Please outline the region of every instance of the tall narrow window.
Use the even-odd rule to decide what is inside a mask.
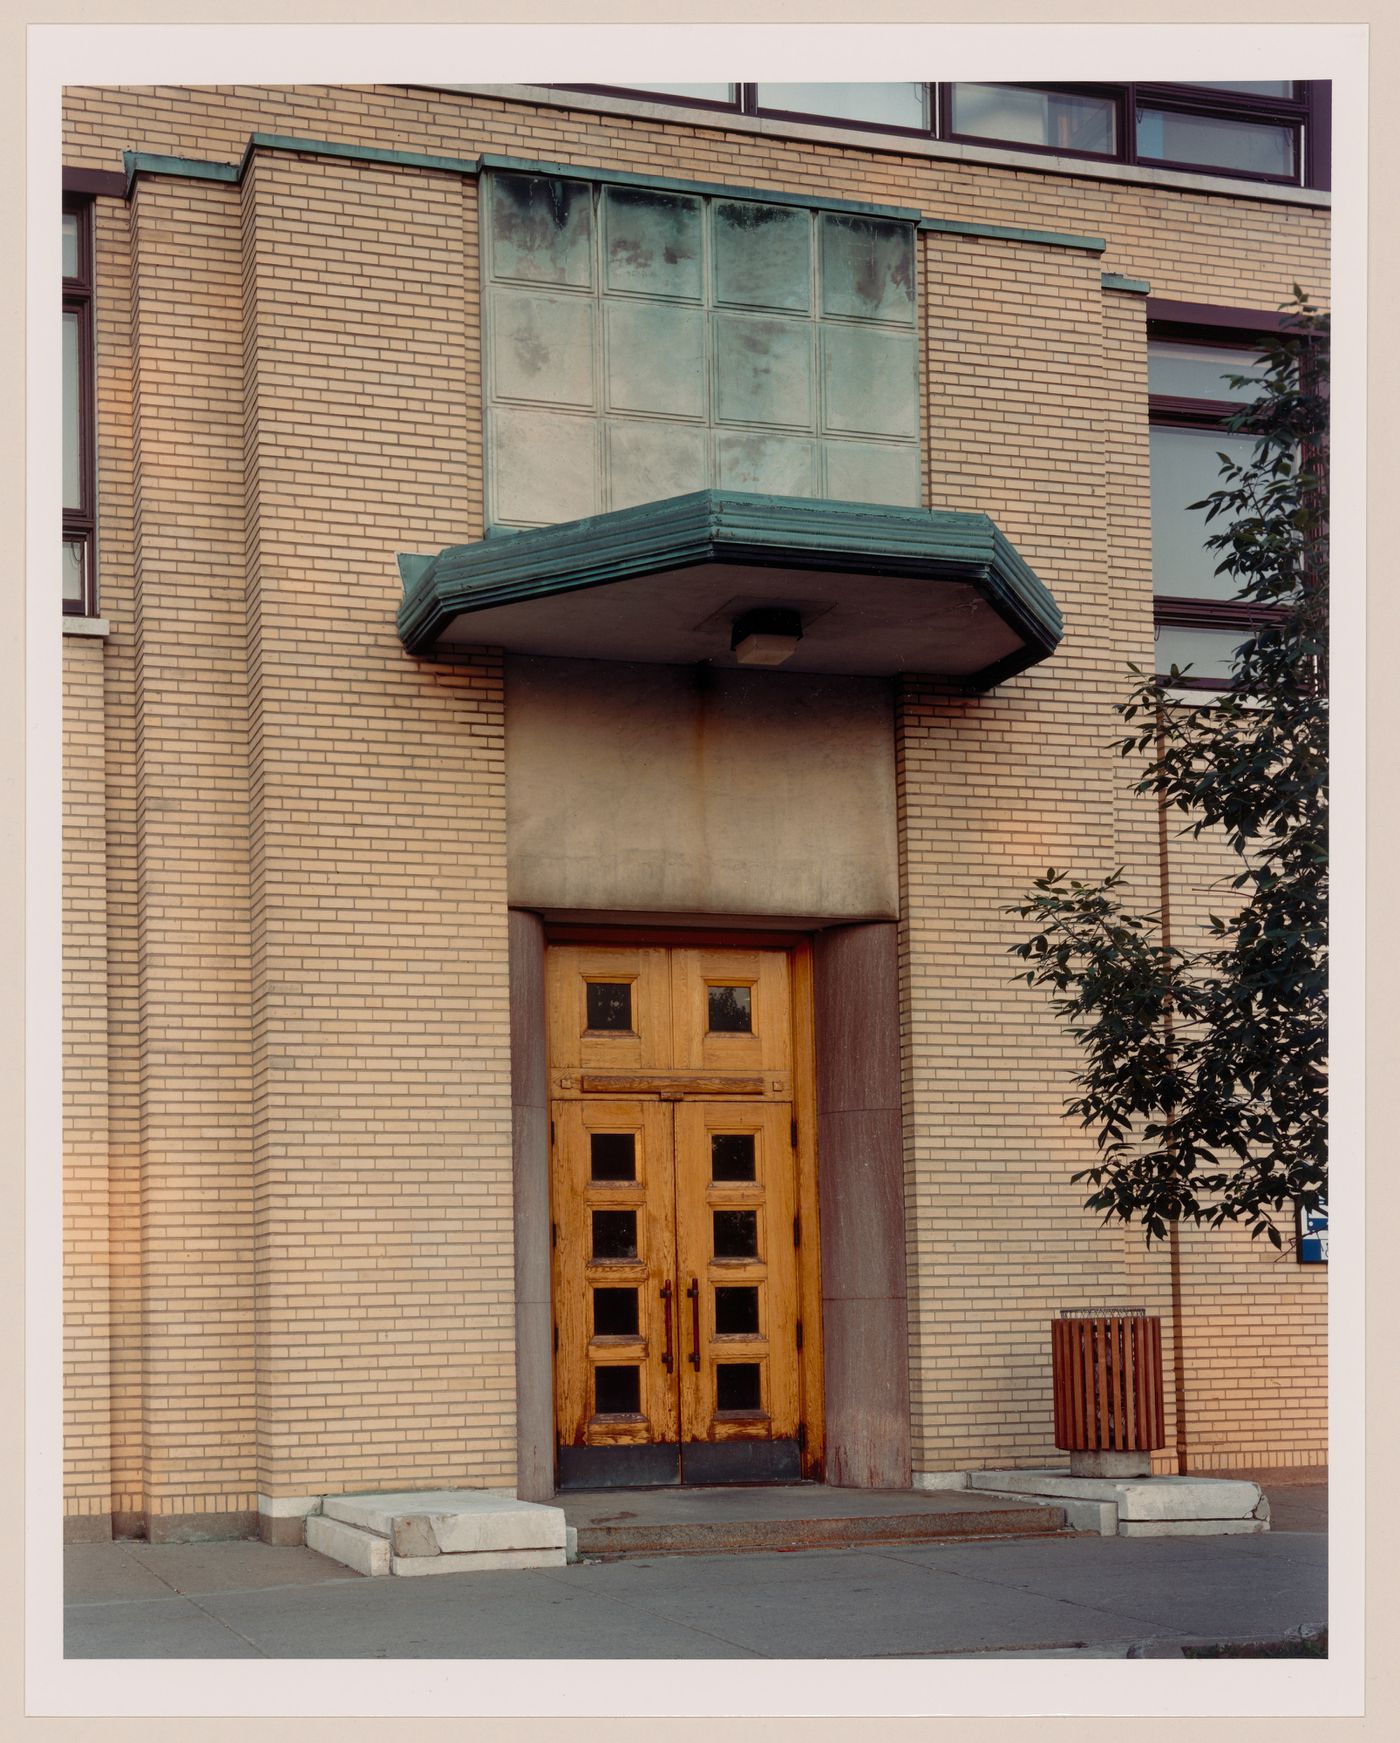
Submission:
[[[66,615],[95,615],[95,465],[93,417],[93,325],[92,208],[90,200],[69,196],[64,199],[62,218],[63,311],[62,316],[62,576],[63,610]]]
[[[1224,421],[1257,396],[1259,342],[1244,331],[1159,324],[1153,327],[1148,350],[1152,553],[1155,605],[1156,671],[1166,676],[1173,666],[1190,669],[1179,683],[1189,690],[1220,690],[1228,685],[1237,647],[1246,642],[1267,611],[1238,601],[1234,577],[1215,573],[1222,553],[1206,549],[1206,540],[1228,525],[1219,515],[1207,525],[1205,512],[1189,508],[1220,486],[1220,454],[1246,465],[1255,447],[1252,435],[1224,430]],[[1249,377],[1243,386],[1231,386],[1229,377]]]

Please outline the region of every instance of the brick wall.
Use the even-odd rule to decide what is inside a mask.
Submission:
[[[469,307],[464,244],[475,231],[475,192],[453,176],[281,157],[260,161],[242,190],[248,516],[248,614],[253,974],[253,1098],[257,1236],[259,1491],[276,1496],[337,1488],[513,1481],[514,1396],[502,681],[498,656],[485,653],[434,666],[408,660],[393,634],[395,551],[438,548],[477,527],[480,467],[475,294]]]
[[[106,749],[103,726],[103,647],[98,639],[65,637],[63,667],[64,755],[63,844],[66,882],[63,916],[64,1094],[64,1242],[66,1259],[63,1310],[67,1367],[64,1403],[66,1509],[80,1534],[106,1535],[111,1527],[111,1374],[109,1111],[106,913]]]
[[[146,1509],[149,1516],[250,1512],[254,1507],[253,1259],[243,491],[239,408],[242,387],[237,206],[224,190],[201,183],[153,182],[141,187],[131,205],[132,436],[135,552],[133,611],[138,1022],[139,1045],[142,1430]]]
[[[1083,1143],[1057,1116],[1074,1054],[1037,997],[1014,985],[1007,950],[1020,928],[1002,912],[1048,864],[1107,870],[1113,855],[1114,810],[1105,745],[1117,601],[1106,564],[1103,304],[1097,260],[1072,250],[929,235],[924,259],[930,496],[938,505],[989,512],[1050,588],[1066,615],[1066,640],[1053,660],[975,700],[912,681],[897,712],[901,826],[904,1081],[915,1470],[1043,1462],[1050,1423],[1046,1323],[1059,1306],[1121,1297],[1122,1244],[1082,1214],[1066,1176],[1085,1159]]]
[[[97,201],[100,588],[111,639],[66,644],[68,843],[69,1510],[87,1519],[247,1513],[256,1499],[375,1484],[514,1480],[502,673],[489,650],[433,665],[406,659],[393,636],[394,555],[480,536],[484,520],[476,185],[447,172],[263,153],[241,185],[144,179],[132,203]],[[1045,1321],[1056,1307],[1106,1292],[1166,1311],[1167,1259],[1088,1219],[1068,1178],[1087,1152],[1058,1114],[1074,1054],[1004,955],[1018,928],[1000,912],[1046,864],[1155,873],[1156,818],[1126,796],[1108,745],[1125,662],[1151,653],[1142,301],[1099,288],[1101,268],[1147,278],[1158,296],[1272,308],[1296,281],[1326,287],[1326,213],[1275,204],[394,88],[70,90],[64,162],[116,170],[124,148],[236,162],[253,130],[465,157],[483,151],[917,206],[930,215],[1106,236],[1108,253],[926,233],[921,242],[927,500],[991,513],[1058,597],[1069,627],[1056,659],[978,700],[910,683],[899,706],[906,1124],[915,1467],[1044,1460],[1050,1450]],[[1183,1238],[1185,1435],[1194,1463],[1320,1458],[1323,1275],[1231,1240]]]

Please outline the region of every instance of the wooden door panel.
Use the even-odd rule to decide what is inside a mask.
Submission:
[[[791,966],[787,952],[769,949],[581,945],[551,947],[548,964],[554,1250],[555,1385],[561,1480],[569,1484],[789,1480],[800,1473],[804,1360],[799,1347],[798,1166]]]
[[[795,1437],[799,1419],[795,1242],[795,1159],[787,1106],[688,1101],[676,1105],[677,1257],[679,1286],[683,1299],[683,1359],[680,1365],[681,1423],[685,1442]]]
[[[575,1446],[636,1445],[678,1439],[674,1307],[675,1199],[671,1108],[661,1103],[620,1102],[562,1102],[554,1104],[554,1309],[558,1340],[555,1366],[557,1419],[561,1442]],[[669,1339],[666,1306],[672,1307]]]
[[[787,1098],[791,1095],[791,1016],[787,955],[774,951],[710,950],[674,950],[671,961],[671,994],[674,1062],[677,1069],[763,1075],[765,1092]]]
[[[632,1072],[669,1066],[672,1038],[669,952],[663,949],[567,946],[551,949],[547,957],[550,1067],[556,1090],[558,1075],[583,1071]]]

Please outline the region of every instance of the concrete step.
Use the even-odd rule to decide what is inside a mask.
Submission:
[[[365,1575],[417,1576],[564,1566],[573,1544],[561,1509],[520,1501],[512,1495],[486,1491],[415,1491],[324,1497],[321,1513],[306,1519],[307,1546]]]
[[[615,1557],[651,1554],[707,1554],[842,1548],[894,1543],[929,1543],[998,1537],[1063,1535],[1067,1532],[1064,1508],[1052,1505],[997,1504],[990,1500],[984,1506],[965,1506],[955,1511],[931,1505],[907,1511],[873,1514],[854,1511],[810,1517],[752,1517],[727,1519],[651,1519],[609,1523],[578,1521],[578,1549],[580,1556]]]

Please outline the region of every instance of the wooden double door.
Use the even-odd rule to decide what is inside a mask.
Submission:
[[[814,1216],[799,1137],[801,1050],[794,1042],[792,962],[786,951],[567,945],[549,954],[553,1279],[558,1477],[561,1487],[796,1480],[806,1472],[811,1357],[804,1320],[803,1213]]]

